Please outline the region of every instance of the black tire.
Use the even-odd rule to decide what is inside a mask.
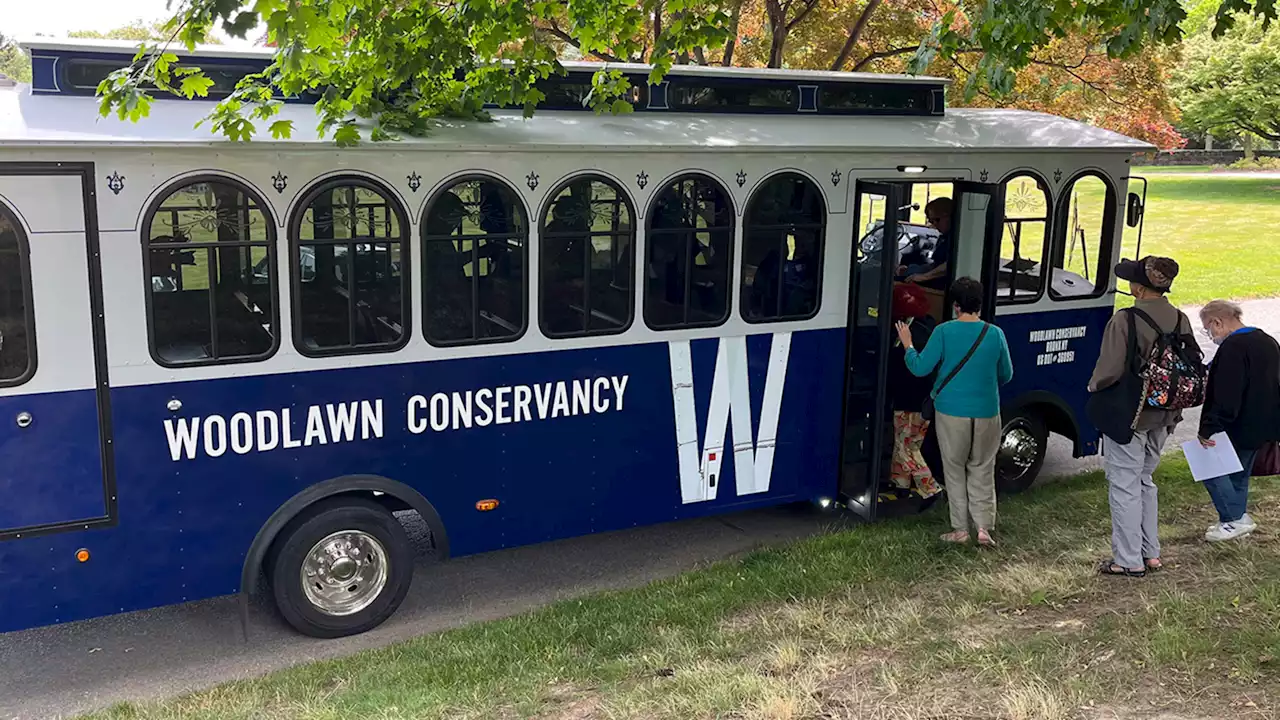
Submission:
[[[1033,484],[1040,471],[1046,455],[1048,434],[1044,421],[1034,409],[1024,408],[1013,412],[1003,418],[1001,442],[996,461],[996,484],[998,493],[1009,494],[1025,491]]]
[[[336,638],[360,633],[376,627],[393,614],[406,596],[412,579],[414,555],[410,542],[398,520],[380,504],[361,498],[336,498],[320,502],[289,523],[281,532],[269,554],[268,577],[277,608],[286,621],[303,634],[320,638]],[[338,534],[331,542],[347,551],[339,553],[346,565],[331,564],[325,567],[328,575],[315,580],[312,591],[303,587],[303,564],[320,542]],[[332,613],[312,599],[317,592],[337,592],[338,602],[351,601],[350,606],[332,608]],[[339,571],[350,570],[354,564],[353,576],[346,580]],[[378,580],[380,566],[385,573],[380,589]],[[383,554],[380,562],[376,551],[379,547]],[[353,583],[346,588],[340,588],[347,582]],[[329,552],[330,561],[337,556]]]

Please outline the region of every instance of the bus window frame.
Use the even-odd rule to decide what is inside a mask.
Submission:
[[[407,345],[412,335],[412,281],[410,268],[414,263],[411,246],[412,228],[406,208],[395,193],[382,182],[360,175],[345,174],[322,179],[313,183],[295,204],[286,227],[289,250],[291,329],[295,349],[303,356],[312,358],[397,352]],[[301,248],[304,244],[334,246],[356,244],[378,245],[380,241],[386,243],[390,253],[390,245],[401,245],[400,283],[401,287],[401,336],[395,343],[334,346],[320,349],[308,348],[303,341],[301,321],[303,307],[300,301],[302,289]],[[379,195],[400,224],[399,239],[365,239],[346,241],[337,239],[302,241],[300,236],[303,219],[313,203],[322,193],[345,187],[363,188]],[[356,281],[353,255],[351,283]],[[354,332],[354,324],[348,331]]]
[[[38,364],[38,347],[36,337],[33,288],[34,282],[31,264],[29,235],[16,209],[10,207],[6,201],[0,199],[0,215],[9,221],[15,231],[22,284],[23,310],[27,352],[27,367],[23,373],[13,378],[0,378],[0,388],[9,388],[21,386],[31,381],[37,372]]]
[[[1109,293],[1112,276],[1112,257],[1115,248],[1118,212],[1118,194],[1117,187],[1108,174],[1100,168],[1088,167],[1074,173],[1062,184],[1063,190],[1056,201],[1052,251],[1048,259],[1049,272],[1047,290],[1048,297],[1056,303],[1099,298]],[[1101,181],[1105,189],[1102,223],[1094,260],[1097,272],[1093,280],[1094,289],[1091,293],[1076,295],[1060,295],[1054,292],[1051,280],[1053,271],[1057,269],[1067,269],[1061,266],[1065,259],[1067,240],[1066,236],[1071,202],[1071,191],[1077,182],[1088,177],[1094,177]]]
[[[420,255],[417,260],[421,265],[421,300],[423,309],[420,328],[424,339],[431,346],[441,348],[462,347],[516,342],[525,336],[529,328],[530,304],[530,275],[529,264],[532,235],[529,208],[521,193],[503,177],[485,172],[475,171],[450,178],[441,184],[426,201],[418,218],[419,226],[418,236]],[[431,305],[428,301],[428,284],[432,280],[427,265],[427,244],[431,242],[456,241],[471,239],[475,248],[474,240],[495,239],[506,241],[515,238],[521,239],[522,262],[521,267],[521,322],[518,332],[505,336],[493,338],[479,338],[474,336],[461,340],[440,340],[432,337],[427,326]],[[478,181],[492,182],[501,185],[514,199],[513,208],[524,215],[523,233],[445,236],[428,235],[428,218],[435,205],[444,195],[460,185]],[[473,334],[481,310],[474,303],[472,308]]]
[[[743,321],[755,325],[762,325],[789,322],[801,322],[813,319],[821,312],[823,298],[826,243],[830,216],[827,200],[819,184],[805,174],[794,171],[782,171],[767,177],[754,188],[745,203],[741,224],[742,228],[740,252],[743,256],[743,263],[737,275],[739,314]],[[751,231],[785,231],[789,229],[815,231],[817,238],[817,270],[813,311],[802,315],[784,315],[753,317],[748,313],[744,274],[747,245]],[[762,191],[771,183],[779,180],[797,180],[809,186],[820,206],[821,221],[817,224],[781,224],[752,226],[751,221],[751,212]]]
[[[276,219],[266,198],[254,185],[237,177],[215,173],[203,173],[175,179],[156,192],[143,217],[140,227],[148,350],[151,357],[159,366],[172,369],[240,364],[262,362],[272,358],[281,348],[281,321],[277,243],[278,239]],[[155,330],[151,259],[151,230],[156,214],[161,211],[163,203],[176,192],[192,185],[211,182],[229,185],[237,188],[253,201],[263,216],[268,237],[264,242],[246,241],[227,243],[224,247],[265,247],[267,252],[268,290],[271,298],[272,344],[266,352],[257,355],[222,358],[218,357],[184,362],[175,362],[162,358],[157,351]],[[208,248],[211,253],[220,246],[216,243],[200,243],[198,248]],[[216,322],[215,304],[209,300],[211,322]]]
[[[637,210],[633,199],[621,182],[601,173],[587,171],[570,176],[557,185],[546,197],[540,209],[537,228],[538,246],[538,286],[537,311],[539,330],[545,338],[556,340],[615,335],[624,333],[634,325],[636,314],[636,259],[639,253],[637,247],[639,240]],[[621,200],[630,216],[630,231],[600,232],[587,231],[586,237],[607,237],[612,240],[629,236],[630,272],[627,302],[628,315],[625,322],[618,327],[595,330],[589,330],[589,320],[584,323],[588,326],[580,331],[566,333],[549,331],[546,326],[543,313],[544,301],[543,291],[546,286],[543,274],[546,265],[544,253],[547,246],[543,239],[547,237],[545,229],[554,204],[562,192],[572,184],[584,181],[599,182],[611,188]],[[568,236],[570,233],[553,233],[552,237]],[[590,276],[589,267],[584,276]]]
[[[1043,220],[1044,227],[1041,252],[1038,261],[1040,266],[1039,281],[1034,295],[1018,296],[1010,296],[1002,293],[998,285],[999,267],[997,271],[996,306],[1030,305],[1041,301],[1046,294],[1052,276],[1051,251],[1055,241],[1056,227],[1056,208],[1055,199],[1048,179],[1036,170],[1024,167],[1013,170],[1002,178],[998,183],[1006,190],[1005,211],[1001,221],[1003,227],[1001,250],[997,255],[1002,255],[1003,241],[1003,230],[1006,230],[1009,212],[1008,195],[1008,182],[1021,177],[1028,177],[1036,181],[1044,196],[1046,208],[1046,215]],[[997,257],[997,262],[1002,261],[1003,257]],[[1010,287],[1013,287],[1012,277]]]
[[[712,175],[706,172],[694,170],[680,173],[664,181],[650,198],[645,218],[644,253],[640,276],[644,282],[644,288],[641,294],[641,313],[646,327],[656,332],[666,332],[693,329],[717,328],[724,325],[732,316],[735,299],[733,291],[737,280],[735,270],[739,226],[736,206],[732,194],[725,185]],[[674,186],[687,180],[692,180],[708,183],[721,192],[725,200],[729,223],[716,231],[726,231],[728,236],[727,248],[725,286],[725,309],[723,314],[713,321],[697,322],[686,321],[670,325],[654,325],[648,313],[650,285],[647,273],[654,234],[653,222],[658,199]],[[659,229],[658,234],[682,232],[697,235],[697,228],[687,229]],[[683,310],[688,317],[689,300],[687,279]],[[688,278],[693,277],[690,271]]]

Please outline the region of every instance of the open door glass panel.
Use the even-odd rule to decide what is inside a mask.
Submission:
[[[848,340],[844,440],[841,491],[852,509],[865,517],[874,517],[879,475],[882,471],[888,418],[885,399],[886,352],[891,328],[890,297],[893,276],[897,268],[902,238],[900,218],[905,209],[903,188],[896,185],[859,182],[856,202],[855,251],[850,270],[850,300],[847,327]]]

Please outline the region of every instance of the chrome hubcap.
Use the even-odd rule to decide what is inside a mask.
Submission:
[[[375,537],[361,531],[348,530],[333,533],[316,543],[307,554],[300,571],[301,584],[308,601],[320,612],[334,616],[350,615],[365,609],[379,596],[387,582],[387,551]]]
[[[1010,480],[1022,479],[1030,470],[1037,460],[1040,451],[1039,442],[1024,422],[1014,421],[1004,429],[997,460],[998,467],[1002,476]]]

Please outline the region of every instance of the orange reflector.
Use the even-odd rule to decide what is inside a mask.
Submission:
[[[493,510],[497,508],[499,504],[499,501],[495,499],[485,499],[476,502],[475,506],[478,511],[485,512]]]
[[[75,555],[78,562],[83,563],[88,561],[90,557],[90,552],[86,549],[82,548],[76,551]]]

